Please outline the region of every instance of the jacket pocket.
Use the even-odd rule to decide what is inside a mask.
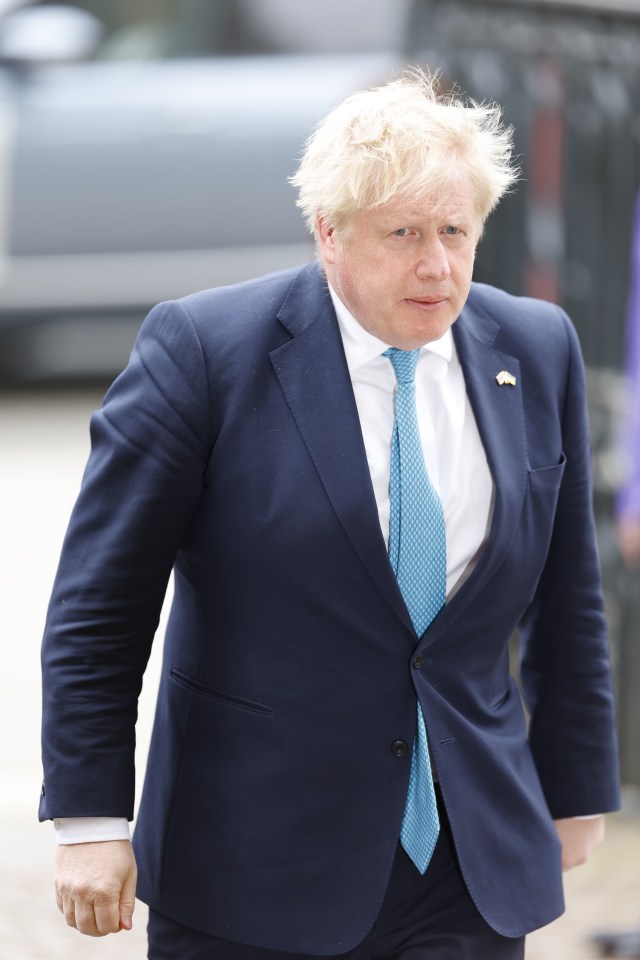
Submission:
[[[251,700],[226,691],[222,691],[204,684],[199,681],[189,677],[175,668],[170,671],[171,678],[181,686],[195,694],[227,705],[269,717],[273,716],[274,712],[273,708],[258,701]]]
[[[550,466],[538,468],[529,471],[529,482],[531,493],[556,490],[560,487],[566,464],[566,455],[563,453],[559,462]]]

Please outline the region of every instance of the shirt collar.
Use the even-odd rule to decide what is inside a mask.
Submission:
[[[335,310],[343,342],[348,367],[351,372],[378,357],[390,346],[369,332],[359,323],[340,299],[332,286],[328,284],[330,293]],[[426,344],[421,348],[421,352],[427,351],[439,356],[447,362],[452,359],[454,348],[452,332],[449,328],[440,339]]]

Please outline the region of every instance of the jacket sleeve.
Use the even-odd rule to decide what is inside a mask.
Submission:
[[[568,363],[562,419],[563,447],[566,461],[549,552],[536,595],[521,625],[521,679],[526,705],[530,713],[529,742],[553,818],[605,813],[619,806],[617,750],[609,653],[593,513],[590,450],[584,370],[577,337],[569,319],[562,313],[568,344]]]
[[[79,816],[133,816],[135,727],[138,697],[176,551],[202,491],[212,437],[206,369],[198,337],[184,306],[175,303],[156,306],[143,325],[127,368],[111,388],[91,423],[92,449],[64,543],[48,613],[42,650],[43,684],[43,759],[45,778],[39,818]]]

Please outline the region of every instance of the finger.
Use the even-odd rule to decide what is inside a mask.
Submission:
[[[93,906],[96,928],[100,935],[105,935],[111,933],[118,932],[120,928],[119,902],[117,897],[102,895],[96,896]]]
[[[122,887],[120,898],[119,920],[121,929],[131,930],[133,925],[133,915],[135,907],[135,897],[137,877],[137,872],[134,868],[128,876]]]
[[[88,936],[97,937],[102,936],[97,925],[93,905],[89,900],[76,901],[75,908],[76,921],[75,925],[77,930],[81,933]]]
[[[67,925],[74,928],[76,927],[75,904],[73,899],[66,896],[63,900],[63,912]]]
[[[57,906],[60,912],[64,913],[63,899],[57,886],[58,885],[54,885],[55,889],[55,897]]]

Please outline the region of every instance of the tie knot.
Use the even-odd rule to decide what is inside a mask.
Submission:
[[[383,356],[389,358],[394,368],[396,378],[398,383],[409,383],[414,381],[418,357],[419,355],[419,349],[407,351],[392,347],[384,352]]]

